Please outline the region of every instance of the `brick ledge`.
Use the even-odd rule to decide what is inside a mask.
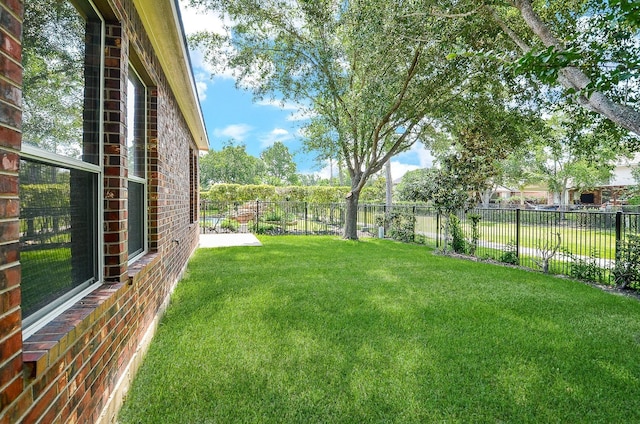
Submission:
[[[147,254],[131,265],[128,271],[128,283],[105,283],[79,301],[36,332],[23,342],[23,353],[24,375],[29,380],[34,379],[42,375],[48,367],[56,363],[69,347],[75,343],[89,326],[89,322],[92,322],[105,313],[107,308],[114,306],[108,301],[116,293],[124,287],[134,284],[137,279],[145,275],[160,258],[156,252]],[[87,323],[83,324],[88,319]]]

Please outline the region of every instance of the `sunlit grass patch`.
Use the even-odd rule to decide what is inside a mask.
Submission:
[[[373,239],[353,243],[333,237],[261,237],[264,247],[199,250],[190,263],[187,275],[179,285],[119,419],[123,423],[290,422],[640,422],[640,348],[640,302],[609,294],[579,283],[520,270],[432,255],[426,247]]]

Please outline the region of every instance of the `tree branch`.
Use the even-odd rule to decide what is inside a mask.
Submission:
[[[416,49],[410,66],[407,72],[407,76],[404,81],[396,101],[382,118],[376,127],[373,136],[373,151],[377,151],[378,143],[380,139],[380,133],[384,125],[388,123],[391,117],[400,107],[407,92],[410,83],[416,74],[420,56],[422,51],[422,44],[420,43]]]

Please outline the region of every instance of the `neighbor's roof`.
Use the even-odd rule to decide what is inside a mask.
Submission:
[[[171,88],[177,100],[178,105],[183,114],[189,129],[197,145],[200,150],[209,150],[208,138],[201,107],[199,102],[198,95],[179,9],[178,0],[132,0],[138,12]]]

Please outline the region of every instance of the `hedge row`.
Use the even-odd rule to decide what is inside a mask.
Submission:
[[[305,201],[313,203],[331,203],[344,201],[346,194],[350,192],[350,187],[344,186],[288,186],[286,187],[265,185],[215,184],[207,191],[201,192],[201,199],[215,201],[237,201],[242,202],[255,200],[272,201]],[[385,201],[379,198],[378,191],[370,187],[365,187],[360,194],[360,201],[366,202]]]
[[[69,207],[70,202],[69,185],[57,183],[58,184],[25,184],[20,187],[20,201],[22,209],[29,208],[50,208]]]

